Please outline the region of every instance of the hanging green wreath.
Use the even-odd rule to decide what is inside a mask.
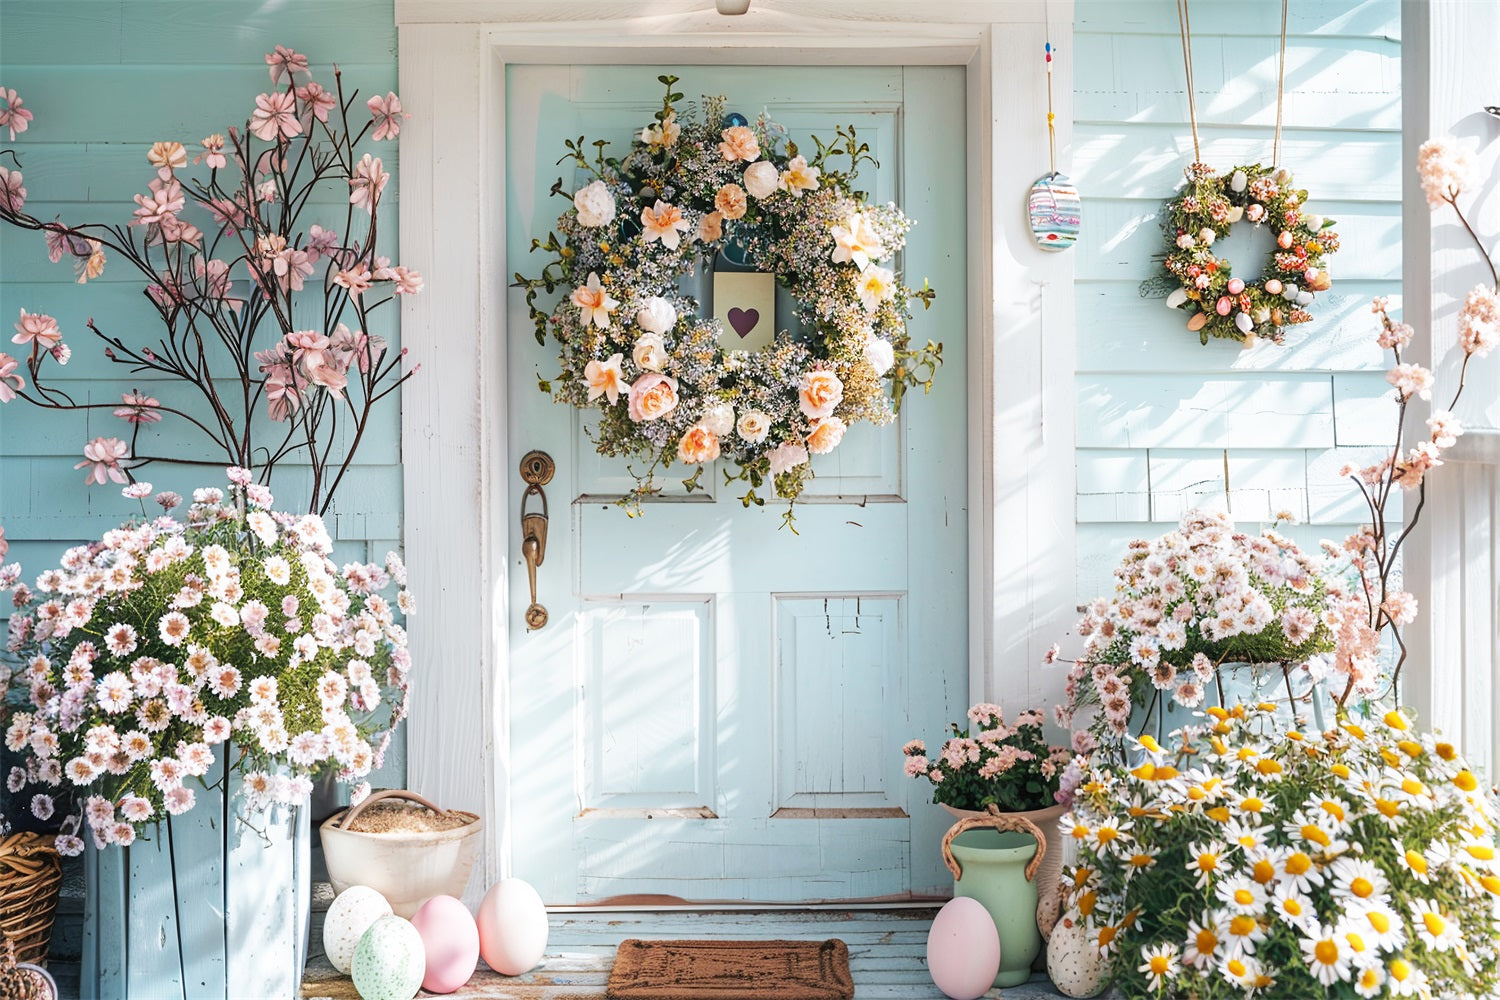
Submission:
[[[533,248],[555,256],[537,277],[514,276],[525,294],[539,344],[551,336],[560,346],[561,373],[539,385],[557,401],[599,413],[593,439],[600,454],[650,460],[622,505],[637,514],[640,500],[658,490],[653,473],[676,460],[697,467],[683,485],[694,491],[706,462],[726,459],[725,482],[747,481],[743,505],[763,505],[762,487],[793,501],[813,474],[811,461],[838,446],[849,424],[891,422],[909,387],[929,389],[941,358],[941,343],[912,349],[907,324],[914,300],[930,306],[934,291],[907,288],[893,262],[912,223],[894,204],[873,205],[851,187],[860,163],[875,163],[852,127],[837,129],[837,139],[806,158],[776,123],[725,114],[725,98],[704,98],[700,119],[679,120],[674,76],[661,76],[667,91],[662,107],[623,160],[606,157],[602,139],[590,159],[585,138],[567,142],[566,156],[587,177],[545,241],[533,240]],[[720,345],[726,328],[679,284],[727,248],[773,274],[794,300],[800,332],[779,329],[768,347],[755,352]],[[562,298],[544,302],[543,295],[560,290]]]
[[[1238,166],[1222,176],[1200,162],[1186,169],[1187,184],[1180,194],[1168,202],[1163,227],[1168,242],[1165,268],[1179,286],[1167,296],[1167,307],[1189,311],[1188,330],[1197,332],[1203,345],[1213,336],[1243,341],[1249,346],[1259,337],[1281,344],[1288,326],[1310,321],[1314,293],[1328,289],[1332,281],[1323,260],[1340,245],[1333,221],[1306,211],[1308,191],[1293,189],[1291,174],[1254,164]],[[1231,262],[1215,255],[1212,245],[1241,220],[1269,228],[1276,240],[1256,280],[1235,278]]]

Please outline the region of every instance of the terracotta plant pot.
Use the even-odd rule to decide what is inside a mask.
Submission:
[[[373,794],[357,806],[338,812],[321,825],[320,830],[327,869],[335,894],[353,885],[366,885],[380,892],[389,902],[395,914],[410,919],[425,900],[438,894],[462,898],[475,861],[483,824],[481,818],[472,813],[452,811],[469,820],[465,825],[447,830],[427,832],[369,832],[345,829],[368,805],[389,798],[405,798],[437,812],[444,812],[423,797],[405,790],[389,790]]]

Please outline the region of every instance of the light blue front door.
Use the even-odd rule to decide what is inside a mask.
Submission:
[[[663,497],[632,519],[610,501],[631,483],[622,463],[596,455],[577,411],[556,405],[536,385],[557,369],[554,345],[537,346],[520,291],[508,297],[510,452],[517,458],[536,448],[554,457],[548,546],[536,583],[549,624],[528,633],[522,616],[530,598],[525,564],[511,566],[506,769],[513,869],[555,904],[651,893],[691,900],[814,901],[941,893],[951,886],[937,848],[948,818],[902,770],[901,745],[916,735],[932,738],[963,713],[968,697],[965,108],[960,68],[673,68],[685,95],[720,94],[752,121],[763,109],[805,147],[852,123],[882,165],[859,176],[875,201],[895,200],[917,222],[901,263],[909,285],[928,279],[939,291],[935,306],[912,320],[913,341],[943,341],[945,362],[932,395],[911,394],[896,426],[855,425],[839,449],[822,460],[797,512],[798,535],[783,529],[777,504],[748,510],[712,467],[701,478],[708,491]],[[548,193],[561,170],[566,191],[575,187],[570,165],[556,166],[567,138],[609,138],[618,157],[660,105],[659,67],[510,67],[507,78],[506,126],[511,154],[505,198],[509,270],[528,271],[530,240],[547,235],[566,202]],[[512,509],[520,509],[524,484],[512,470]]]

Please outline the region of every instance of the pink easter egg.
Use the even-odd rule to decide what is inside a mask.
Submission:
[[[1233,307],[1233,303],[1229,297],[1225,296],[1218,300],[1215,308],[1219,316],[1227,316],[1231,311]]]
[[[1234,278],[1227,283],[1227,290],[1230,295],[1239,295],[1245,289],[1245,284],[1242,279]]]
[[[1317,280],[1319,273],[1318,269],[1310,267],[1304,273],[1304,280],[1310,283]]]
[[[469,981],[475,971],[479,955],[479,935],[475,920],[463,903],[451,896],[437,895],[424,902],[414,915],[412,921],[422,939],[426,956],[426,973],[421,983],[424,990],[441,994],[452,993]]]
[[[1281,294],[1283,287],[1282,283],[1277,279],[1272,278],[1267,280],[1264,285],[1266,292],[1272,295],[1277,295]]]
[[[976,1000],[989,990],[999,969],[1001,950],[999,938],[993,919],[982,904],[970,897],[955,897],[943,906],[934,919],[928,936],[926,953],[929,972],[935,985],[951,1000]]]

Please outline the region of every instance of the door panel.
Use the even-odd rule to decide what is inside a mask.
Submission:
[[[684,94],[723,93],[751,120],[763,109],[803,147],[851,122],[882,165],[858,178],[873,199],[897,201],[916,222],[901,264],[909,285],[927,278],[940,290],[936,305],[911,320],[914,340],[942,340],[946,360],[933,395],[912,394],[898,422],[886,427],[855,425],[835,453],[820,457],[796,515],[798,534],[782,529],[779,504],[745,510],[739,498],[746,486],[707,468],[699,481],[708,488],[684,496],[680,464],[657,475],[664,492],[633,519],[611,502],[634,483],[626,468],[650,464],[603,459],[588,442],[588,415],[552,404],[536,384],[556,371],[555,347],[535,345],[522,294],[508,297],[510,451],[546,450],[556,459],[548,548],[536,582],[550,623],[528,634],[521,616],[530,598],[524,562],[510,567],[512,633],[506,716],[513,868],[550,902],[594,901],[623,894],[667,894],[693,900],[836,900],[944,892],[949,881],[936,848],[948,820],[901,771],[900,744],[961,716],[968,698],[965,343],[964,75],[957,68],[510,67],[507,71],[507,148],[536,155],[507,165],[506,217],[509,270],[534,271],[529,241],[545,235],[567,203],[549,196],[565,138],[610,139],[617,156],[660,105],[659,72],[676,73]],[[789,326],[791,301],[783,292],[777,306],[778,327]],[[524,484],[512,472],[512,498],[518,507]]]

